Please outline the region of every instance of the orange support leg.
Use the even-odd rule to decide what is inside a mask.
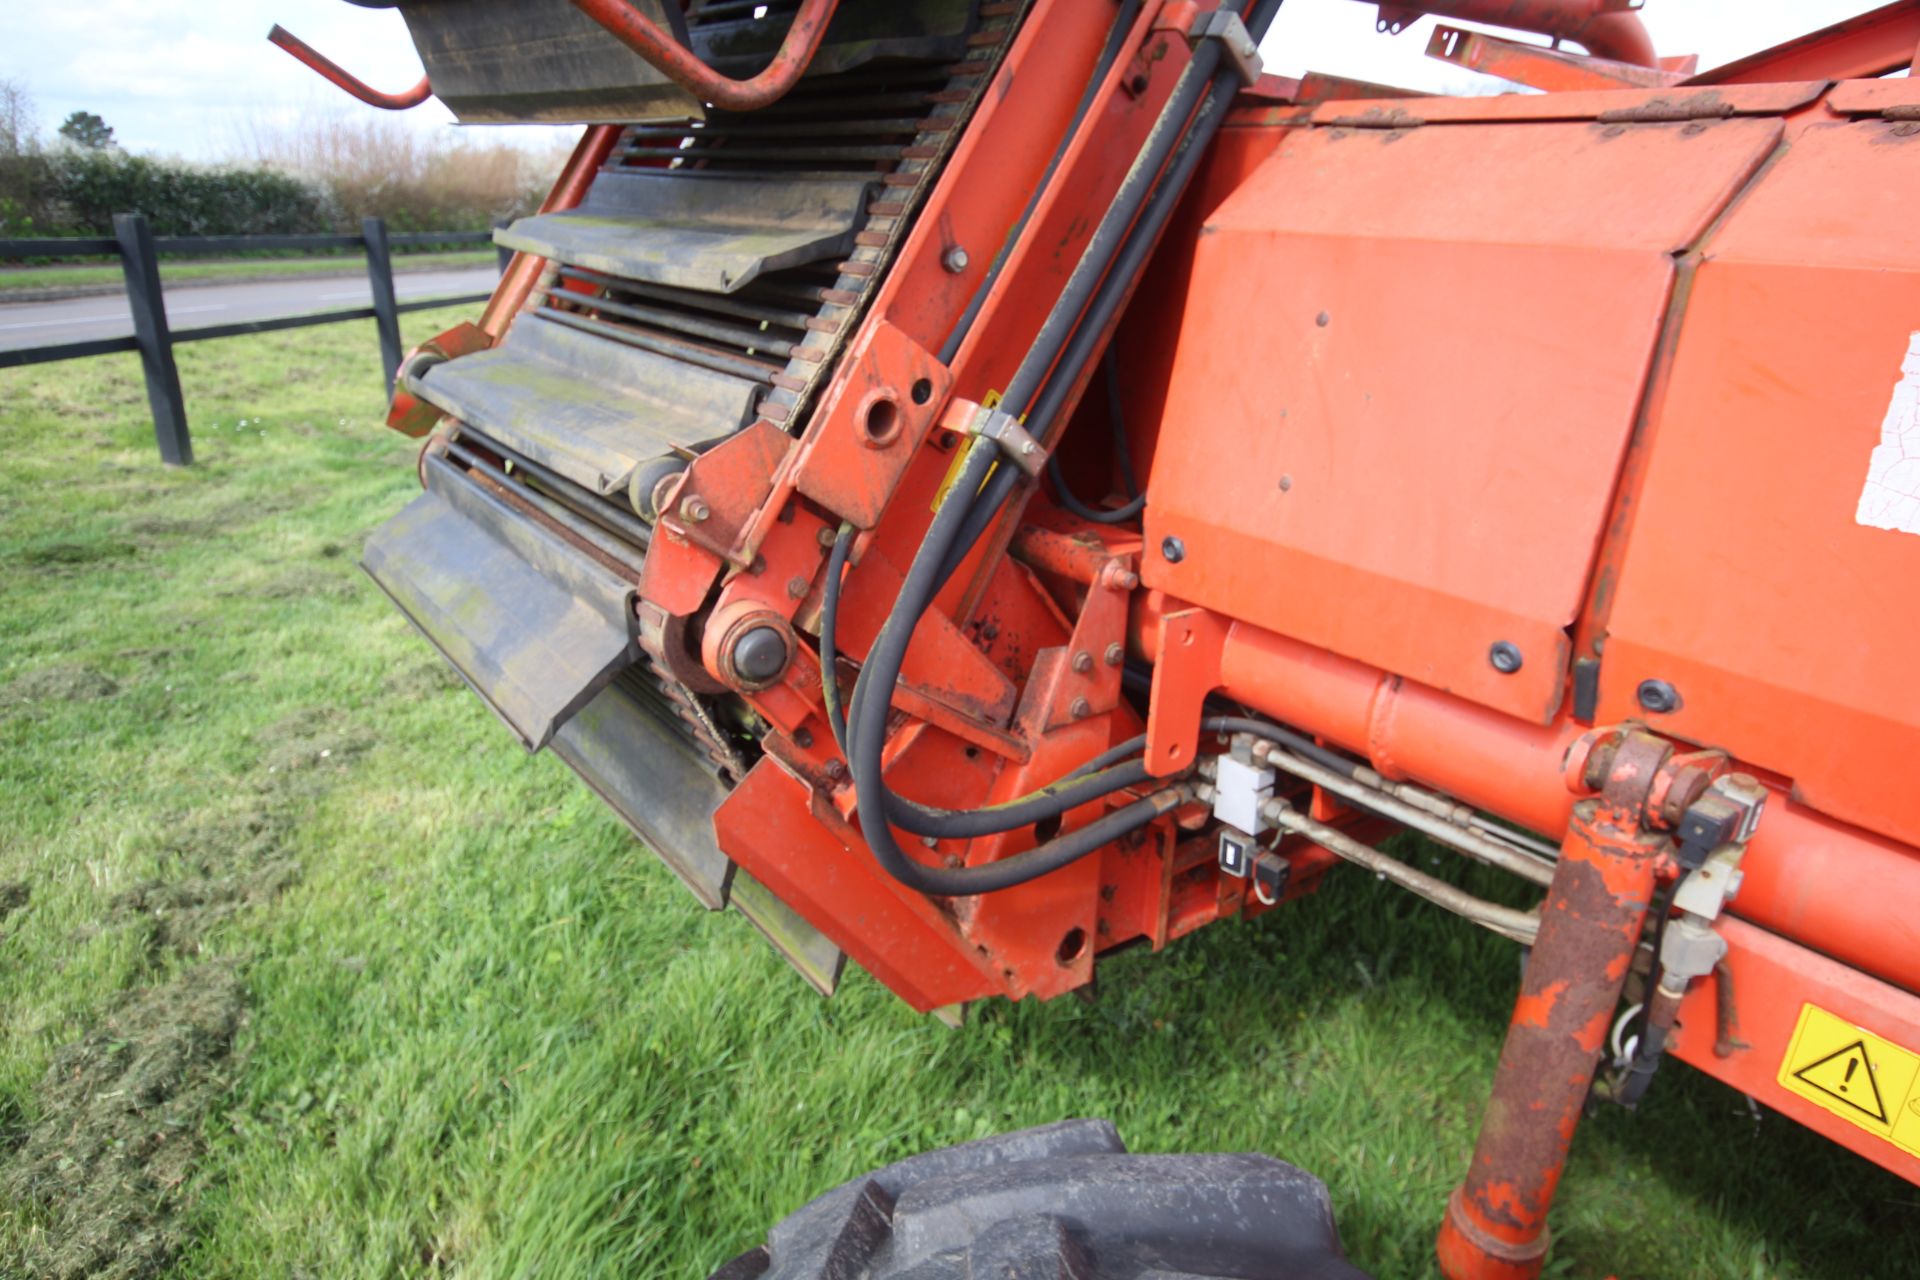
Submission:
[[[1547,1215],[1636,949],[1655,884],[1655,860],[1668,842],[1646,830],[1646,797],[1671,751],[1648,734],[1628,733],[1606,761],[1607,781],[1601,797],[1577,804],[1567,831],[1505,1042],[1469,1172],[1450,1200],[1436,1246],[1442,1272],[1450,1280],[1532,1280],[1540,1274],[1548,1244]]]

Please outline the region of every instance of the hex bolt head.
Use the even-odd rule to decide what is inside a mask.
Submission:
[[[755,626],[736,639],[731,657],[735,673],[744,680],[754,682],[770,681],[781,674],[788,662],[788,650],[786,640],[779,631],[770,626]]]
[[[689,523],[698,523],[707,520],[711,513],[708,504],[697,495],[690,495],[681,502],[680,507],[681,517]]]
[[[1084,675],[1089,673],[1093,670],[1094,662],[1091,654],[1086,651],[1079,651],[1073,657],[1071,665],[1074,672]]]
[[[1091,713],[1091,706],[1089,700],[1084,697],[1078,697],[1072,702],[1069,709],[1071,717],[1075,720],[1081,720],[1087,718]]]
[[[1501,674],[1512,674],[1518,672],[1523,666],[1523,655],[1516,645],[1506,641],[1499,641],[1491,646],[1489,652],[1489,663]]]
[[[946,247],[941,259],[943,268],[951,274],[960,274],[966,270],[970,262],[970,258],[965,248],[957,244]]]
[[[788,581],[786,589],[789,597],[796,600],[804,599],[809,589],[809,581],[801,576],[794,576]]]
[[[1678,710],[1681,705],[1681,698],[1676,688],[1670,682],[1659,679],[1645,679],[1637,686],[1637,699],[1642,708],[1653,714],[1667,714]]]
[[[1169,536],[1163,539],[1161,550],[1164,559],[1170,563],[1180,563],[1185,557],[1185,550],[1183,542],[1178,537]]]
[[[1104,660],[1108,666],[1120,666],[1124,660],[1124,647],[1116,641],[1108,645],[1104,652]]]
[[[831,526],[822,526],[818,534],[817,540],[822,548],[831,549],[837,540],[838,531]]]

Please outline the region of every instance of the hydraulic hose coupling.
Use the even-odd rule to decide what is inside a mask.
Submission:
[[[1656,861],[1668,846],[1652,798],[1656,790],[1691,786],[1670,776],[1671,747],[1656,736],[1632,728],[1613,735],[1593,754],[1589,782],[1601,793],[1576,804],[1545,901],[1469,1171],[1451,1197],[1436,1245],[1442,1271],[1450,1280],[1532,1280],[1540,1274],[1549,1243],[1547,1216],[1654,893]]]

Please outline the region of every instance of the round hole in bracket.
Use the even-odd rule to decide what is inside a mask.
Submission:
[[[1072,965],[1084,955],[1087,947],[1087,933],[1083,928],[1076,926],[1065,932],[1056,951],[1056,961],[1063,966]]]
[[[871,398],[860,410],[858,418],[865,443],[874,448],[886,447],[897,438],[901,427],[901,415],[897,401],[890,394],[880,393]]]
[[[932,398],[933,388],[930,379],[922,378],[915,380],[910,389],[910,398],[915,405],[924,405]]]

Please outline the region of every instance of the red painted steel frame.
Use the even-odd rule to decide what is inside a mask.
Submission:
[[[1920,0],[1900,1],[1728,64],[1706,70],[1693,77],[1691,84],[1734,84],[1789,80],[1870,78],[1908,67],[1920,75]]]
[[[625,0],[571,0],[576,6],[660,72],[705,102],[727,110],[746,111],[764,107],[782,98],[805,72],[835,10],[838,0],[804,0],[771,64],[750,79],[738,82],[715,72]]]
[[[413,86],[397,94],[386,93],[372,88],[280,25],[274,24],[268,35],[268,40],[285,51],[332,83],[364,103],[385,110],[405,110],[419,105],[432,95],[428,77],[424,76]]]

